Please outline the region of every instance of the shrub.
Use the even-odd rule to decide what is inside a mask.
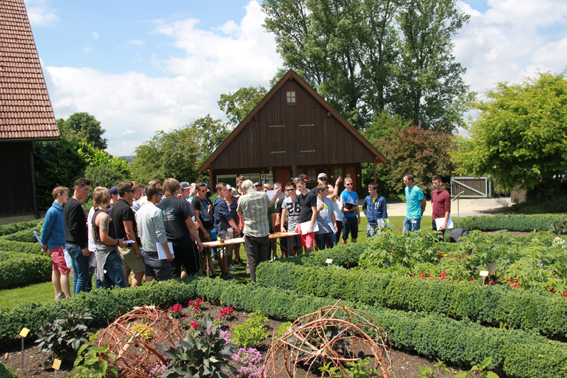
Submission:
[[[114,365],[110,364],[109,360],[115,361],[116,356],[109,351],[109,344],[107,343],[102,347],[95,345],[100,331],[95,334],[91,334],[87,343],[83,344],[77,353],[77,357],[74,363],[74,368],[73,373],[68,377],[75,378],[108,377],[118,378],[118,371]]]
[[[552,223],[562,218],[560,216],[552,215],[508,215],[498,214],[493,216],[473,216],[460,218],[460,227],[470,230],[491,231],[504,230],[513,231],[530,232],[534,230],[542,230],[546,231],[550,230]]]
[[[0,237],[4,240],[28,243],[38,243],[33,233],[34,230],[40,237],[43,224],[36,225],[37,226],[23,230],[7,235]]]
[[[0,225],[0,236],[8,235],[11,234],[43,224],[44,219],[31,220],[33,221],[12,223],[3,225]]]
[[[7,289],[31,284],[41,282],[46,282],[51,279],[52,259],[47,256],[24,254],[26,253],[3,253],[10,258],[5,258],[0,255],[0,289]]]
[[[0,250],[4,251],[13,252],[32,254],[41,254],[42,252],[40,244],[36,242],[34,243],[29,243],[7,240],[3,239],[5,238],[0,238]]]
[[[236,345],[241,346],[245,348],[249,348],[262,341],[270,336],[266,331],[265,323],[268,323],[268,317],[262,316],[260,312],[255,312],[250,314],[247,320],[243,324],[233,325],[231,338]]]
[[[0,378],[18,378],[18,376],[16,372],[13,369],[6,366],[0,362]]]

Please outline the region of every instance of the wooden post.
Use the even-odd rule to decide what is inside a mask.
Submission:
[[[214,194],[213,177],[213,171],[211,167],[211,166],[208,167],[209,175],[209,189],[211,190],[211,194]]]
[[[377,181],[376,166],[377,164],[375,160],[373,163],[373,172],[374,182],[378,182]]]
[[[297,172],[296,174],[297,167],[296,165],[292,165],[292,176],[293,178],[297,177]]]

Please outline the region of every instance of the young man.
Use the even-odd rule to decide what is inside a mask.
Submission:
[[[132,204],[132,209],[134,212],[138,211],[141,206],[139,202],[138,202],[142,197],[144,189],[144,185],[140,183],[133,181],[132,184],[133,184],[133,188],[132,189],[134,190]]]
[[[117,191],[119,195],[119,200],[115,203],[110,212],[110,216],[114,227],[114,234],[116,238],[134,241],[125,247],[117,247],[122,259],[122,267],[127,280],[129,276],[132,271],[134,274],[131,280],[131,286],[133,287],[142,285],[145,268],[141,253],[140,244],[140,240],[138,239],[137,226],[135,218],[135,214],[131,207],[133,203],[134,191],[134,184],[131,182],[124,182],[119,184]]]
[[[223,240],[234,238],[234,234],[239,234],[240,230],[232,216],[231,210],[228,203],[230,195],[226,183],[217,183],[216,190],[218,194],[213,206],[214,210],[214,222],[218,237],[219,237]],[[228,268],[230,263],[229,259],[232,253],[233,245],[227,245],[219,249],[219,266],[220,264],[223,279],[232,279],[235,277],[229,274]]]
[[[320,184],[324,184],[326,186],[328,183],[328,178],[326,174],[324,173],[319,173],[317,177],[317,185],[312,191],[317,197],[318,195],[318,189]]]
[[[336,245],[335,233],[337,229],[336,219],[333,210],[333,201],[327,197],[328,193],[328,189],[326,183],[320,183],[317,188],[317,221],[319,229],[315,235],[320,250],[324,250],[327,244],[331,248]]]
[[[188,275],[194,275],[200,270],[199,253],[203,248],[197,229],[197,225],[192,219],[192,214],[186,201],[177,198],[177,194],[180,189],[180,183],[175,179],[169,178],[164,181],[163,188],[164,197],[156,206],[163,211],[164,224],[168,241],[172,242],[174,253],[174,263],[173,278],[179,278],[181,274],[181,269],[183,264]],[[191,237],[192,235],[197,243],[197,248]]]
[[[407,205],[406,217],[405,217],[403,225],[403,234],[407,231],[413,232],[420,229],[420,222],[426,206],[426,203],[424,195],[421,189],[413,183],[413,175],[407,174],[403,177],[403,181],[406,186],[405,190],[405,194]]]
[[[74,275],[73,284],[73,294],[77,294],[82,291],[88,292],[89,267],[90,255],[88,248],[88,232],[86,214],[82,204],[89,194],[90,185],[90,181],[83,178],[79,178],[74,183],[74,190],[73,197],[68,200],[64,210],[64,221],[66,249],[71,258]]]
[[[270,252],[268,215],[268,207],[273,206],[275,199],[279,193],[270,201],[266,193],[256,191],[253,183],[249,180],[245,180],[242,184],[242,188],[247,194],[239,198],[237,210],[240,217],[242,217],[244,222],[245,246],[252,283],[256,281],[256,276],[255,274],[257,265],[261,262],[269,260]]]
[[[276,216],[274,226],[274,230],[281,233],[284,227],[284,222],[281,217],[282,213],[283,206],[283,202],[285,198],[289,197],[289,193],[284,192],[276,199],[275,206],[275,214]],[[280,249],[281,257],[287,257],[289,248],[288,245],[289,240],[286,236],[285,238],[280,238]],[[273,184],[275,190],[282,188],[281,183],[277,182]],[[274,255],[275,257],[275,250]]]
[[[163,213],[156,205],[161,201],[163,194],[161,184],[154,184],[148,185],[146,189],[147,201],[136,213],[136,219],[138,226],[138,234],[144,247],[142,256],[145,266],[145,281],[149,282],[156,278],[159,282],[171,279],[172,275],[172,262],[174,259],[169,248],[164,222]],[[158,242],[162,246],[166,253],[167,259],[159,259],[157,248]]]
[[[450,216],[451,206],[451,197],[448,191],[443,188],[443,184],[441,176],[435,175],[433,178],[433,185],[434,189],[431,194],[432,214],[432,229],[434,230],[441,231],[442,235],[439,239],[443,240],[445,231],[447,228],[448,221]],[[440,218],[444,218],[442,225],[438,228],[435,220]]]
[[[299,215],[301,211],[301,208],[297,199],[296,186],[293,182],[288,182],[285,187],[286,197],[282,203],[282,208],[281,221],[283,224],[282,232],[287,232],[289,231],[294,232],[297,226]],[[303,248],[301,244],[301,240],[299,235],[288,237],[289,256],[293,256],[302,254]]]
[[[313,193],[307,190],[305,180],[299,178],[294,180],[297,189],[300,193],[298,196],[298,202],[301,208],[300,214],[298,220],[297,232],[300,232],[301,245],[305,248],[305,252],[309,253],[313,251],[313,247],[315,234],[313,230],[317,217],[317,196]],[[309,225],[306,230],[302,230],[301,223],[304,223],[309,221]]]
[[[110,198],[110,203],[106,209],[106,213],[109,214],[113,206],[119,201],[118,186],[114,186],[109,189]]]
[[[367,236],[369,238],[376,234],[378,232],[377,228],[379,227],[379,220],[388,218],[387,213],[387,208],[386,201],[384,197],[378,193],[378,184],[374,182],[368,185],[369,196],[366,197],[362,206],[363,211],[366,216],[368,221]]]
[[[344,180],[345,189],[340,195],[340,199],[343,205],[343,232],[342,243],[346,245],[348,238],[350,232],[351,236],[351,242],[356,244],[358,235],[358,226],[360,223],[360,217],[359,208],[357,203],[358,199],[357,193],[352,190],[353,185],[353,181],[351,177],[346,177]]]
[[[203,182],[198,182],[196,185],[197,190],[196,195],[192,203],[197,223],[198,231],[200,240],[212,240],[210,234],[214,225],[212,204],[210,200],[207,196],[207,185]],[[216,275],[211,254],[211,248],[205,247],[201,255],[201,268],[206,269],[208,260],[208,265],[212,275]]]
[[[70,270],[66,264],[64,255],[65,249],[64,205],[68,199],[68,188],[64,187],[57,187],[51,192],[54,199],[53,203],[46,213],[41,233],[41,241],[43,245],[43,252],[49,251],[53,261],[52,270],[52,282],[54,287],[56,300],[68,298],[71,297],[69,279],[69,274]]]

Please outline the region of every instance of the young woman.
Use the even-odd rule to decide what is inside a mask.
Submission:
[[[339,178],[336,185],[328,184],[328,190],[329,188],[328,196],[333,202],[334,206],[333,211],[335,215],[336,223],[336,244],[338,244],[340,239],[340,235],[343,227],[342,202],[339,197],[337,191],[338,193],[338,184],[342,178]]]

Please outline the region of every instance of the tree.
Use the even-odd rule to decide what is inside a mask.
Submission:
[[[438,175],[449,178],[454,168],[450,155],[450,151],[455,148],[452,135],[442,132],[426,130],[415,125],[407,128],[395,128],[390,135],[376,142],[376,146],[386,157],[390,161],[386,164],[377,164],[377,173],[383,182],[385,189],[391,193],[401,193],[404,187],[402,179],[405,174],[409,173],[413,174],[415,183],[428,195],[431,191],[431,181],[434,175]]]
[[[558,194],[561,180],[567,169],[567,81],[566,76],[567,70],[559,74],[539,73],[535,78],[528,78],[518,84],[499,83],[496,88],[486,93],[487,100],[474,103],[474,107],[480,112],[478,119],[470,126],[470,137],[458,137],[458,148],[453,154],[453,161],[459,165],[458,173],[478,176],[491,175],[496,183],[504,189],[510,190],[518,186],[528,190],[538,187],[543,188],[547,194]]]
[[[85,112],[78,112],[70,116],[67,120],[59,119],[57,121],[57,125],[62,135],[66,135],[66,139],[73,143],[77,143],[80,141],[84,141],[101,150],[105,150],[107,147],[107,139],[103,138],[102,137],[106,130],[102,129],[101,124],[95,117]]]
[[[128,180],[129,176],[125,175],[123,171],[118,167],[109,163],[105,163],[97,166],[91,166],[87,167],[84,174],[85,178],[91,181],[91,188],[93,189],[99,186],[105,187],[110,189],[111,187]]]
[[[401,31],[401,37],[397,42],[400,50],[399,67],[396,73],[396,84],[393,88],[391,109],[393,113],[400,114],[404,120],[413,120],[413,123],[427,129],[435,129],[451,132],[458,126],[462,126],[463,103],[469,99],[467,95],[469,88],[461,78],[466,69],[456,62],[452,52],[451,38],[471,18],[458,9],[456,0],[408,0],[397,16]]]
[[[231,124],[238,125],[246,117],[268,92],[263,86],[259,86],[255,87],[252,86],[248,87],[243,87],[237,90],[236,92],[227,94],[221,94],[218,104],[221,110],[225,112]]]

